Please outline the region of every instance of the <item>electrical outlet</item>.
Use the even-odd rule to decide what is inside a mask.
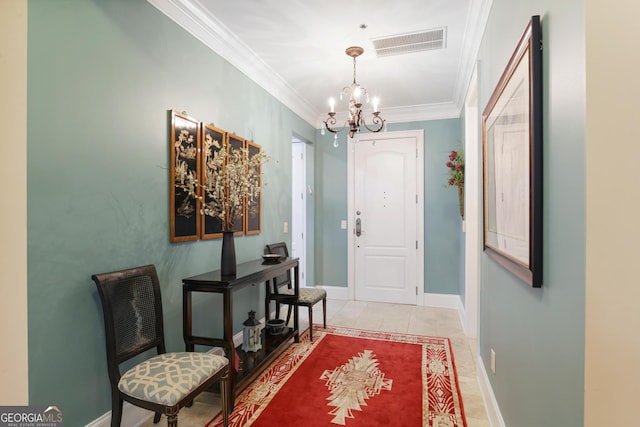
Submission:
[[[494,350],[492,348],[491,350],[490,367],[493,374],[496,374],[496,354]]]

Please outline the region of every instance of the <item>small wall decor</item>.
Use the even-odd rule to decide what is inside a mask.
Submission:
[[[170,153],[170,242],[177,242],[198,240],[200,232],[200,220],[199,216],[200,206],[198,198],[194,197],[198,192],[197,186],[199,175],[199,154],[201,145],[199,127],[199,122],[183,113],[170,111],[170,136],[171,146]]]
[[[212,159],[217,151],[220,150],[226,139],[226,132],[210,124],[204,124],[202,127],[203,136],[202,141],[203,146],[202,151],[202,183],[206,186],[207,178],[207,159]],[[201,215],[201,239],[207,239],[222,237],[223,228],[220,219],[209,215]],[[205,204],[210,202],[211,199],[207,192],[203,192],[202,197]]]
[[[449,178],[447,182],[447,186],[456,186],[458,193],[459,205],[459,209],[461,217],[464,221],[464,157],[462,151],[452,150],[448,157],[449,161],[446,162],[446,165],[449,170]]]
[[[484,251],[493,259],[532,287],[542,287],[542,55],[541,32],[539,16],[533,16],[530,21],[496,87],[482,115],[483,137]]]
[[[255,197],[249,197],[245,206],[244,219],[245,221],[244,226],[245,234],[249,235],[261,233],[261,218],[262,196],[262,191]],[[245,142],[247,154],[250,158],[261,153],[261,146],[252,141],[246,140]],[[257,187],[262,188],[261,176],[262,178],[261,163],[256,166],[255,178],[258,182]]]

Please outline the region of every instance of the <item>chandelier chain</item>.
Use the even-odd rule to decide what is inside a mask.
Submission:
[[[353,83],[356,84],[356,58],[354,55],[353,60]]]

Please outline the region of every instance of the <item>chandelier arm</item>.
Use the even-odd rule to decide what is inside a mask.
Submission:
[[[345,121],[345,123],[341,128],[337,129],[330,127],[335,125],[336,124],[336,120],[334,116],[330,115],[330,116],[327,120],[323,122],[327,130],[333,133],[338,133],[345,129],[347,125],[347,121]]]
[[[365,119],[363,118],[362,117],[362,122],[366,129],[367,129],[371,132],[375,133],[380,132],[383,128],[385,120],[380,117],[379,116],[379,115],[374,114],[374,116],[372,120],[372,127],[374,124],[380,126],[376,129],[370,128],[367,124]]]

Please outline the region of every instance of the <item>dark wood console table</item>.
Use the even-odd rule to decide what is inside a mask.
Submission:
[[[241,389],[244,384],[254,379],[261,369],[283,351],[290,344],[292,337],[295,342],[299,342],[298,310],[293,310],[294,320],[293,328],[286,328],[284,334],[275,336],[268,335],[263,328],[262,335],[262,349],[254,353],[243,352],[240,345],[236,348],[233,341],[234,334],[232,296],[233,292],[253,284],[265,283],[278,276],[286,273],[290,269],[294,269],[293,276],[295,294],[292,298],[292,302],[297,300],[299,292],[299,267],[298,258],[286,258],[277,263],[265,262],[261,259],[251,261],[237,265],[237,273],[235,277],[222,276],[218,270],[183,279],[183,335],[187,351],[194,351],[194,345],[202,345],[214,347],[222,347],[229,361],[230,370],[230,387],[232,391],[229,396],[230,410],[234,407],[236,393]],[[223,317],[224,321],[222,338],[196,336],[192,334],[192,292],[210,292],[223,294]],[[270,313],[265,313],[267,320]]]

